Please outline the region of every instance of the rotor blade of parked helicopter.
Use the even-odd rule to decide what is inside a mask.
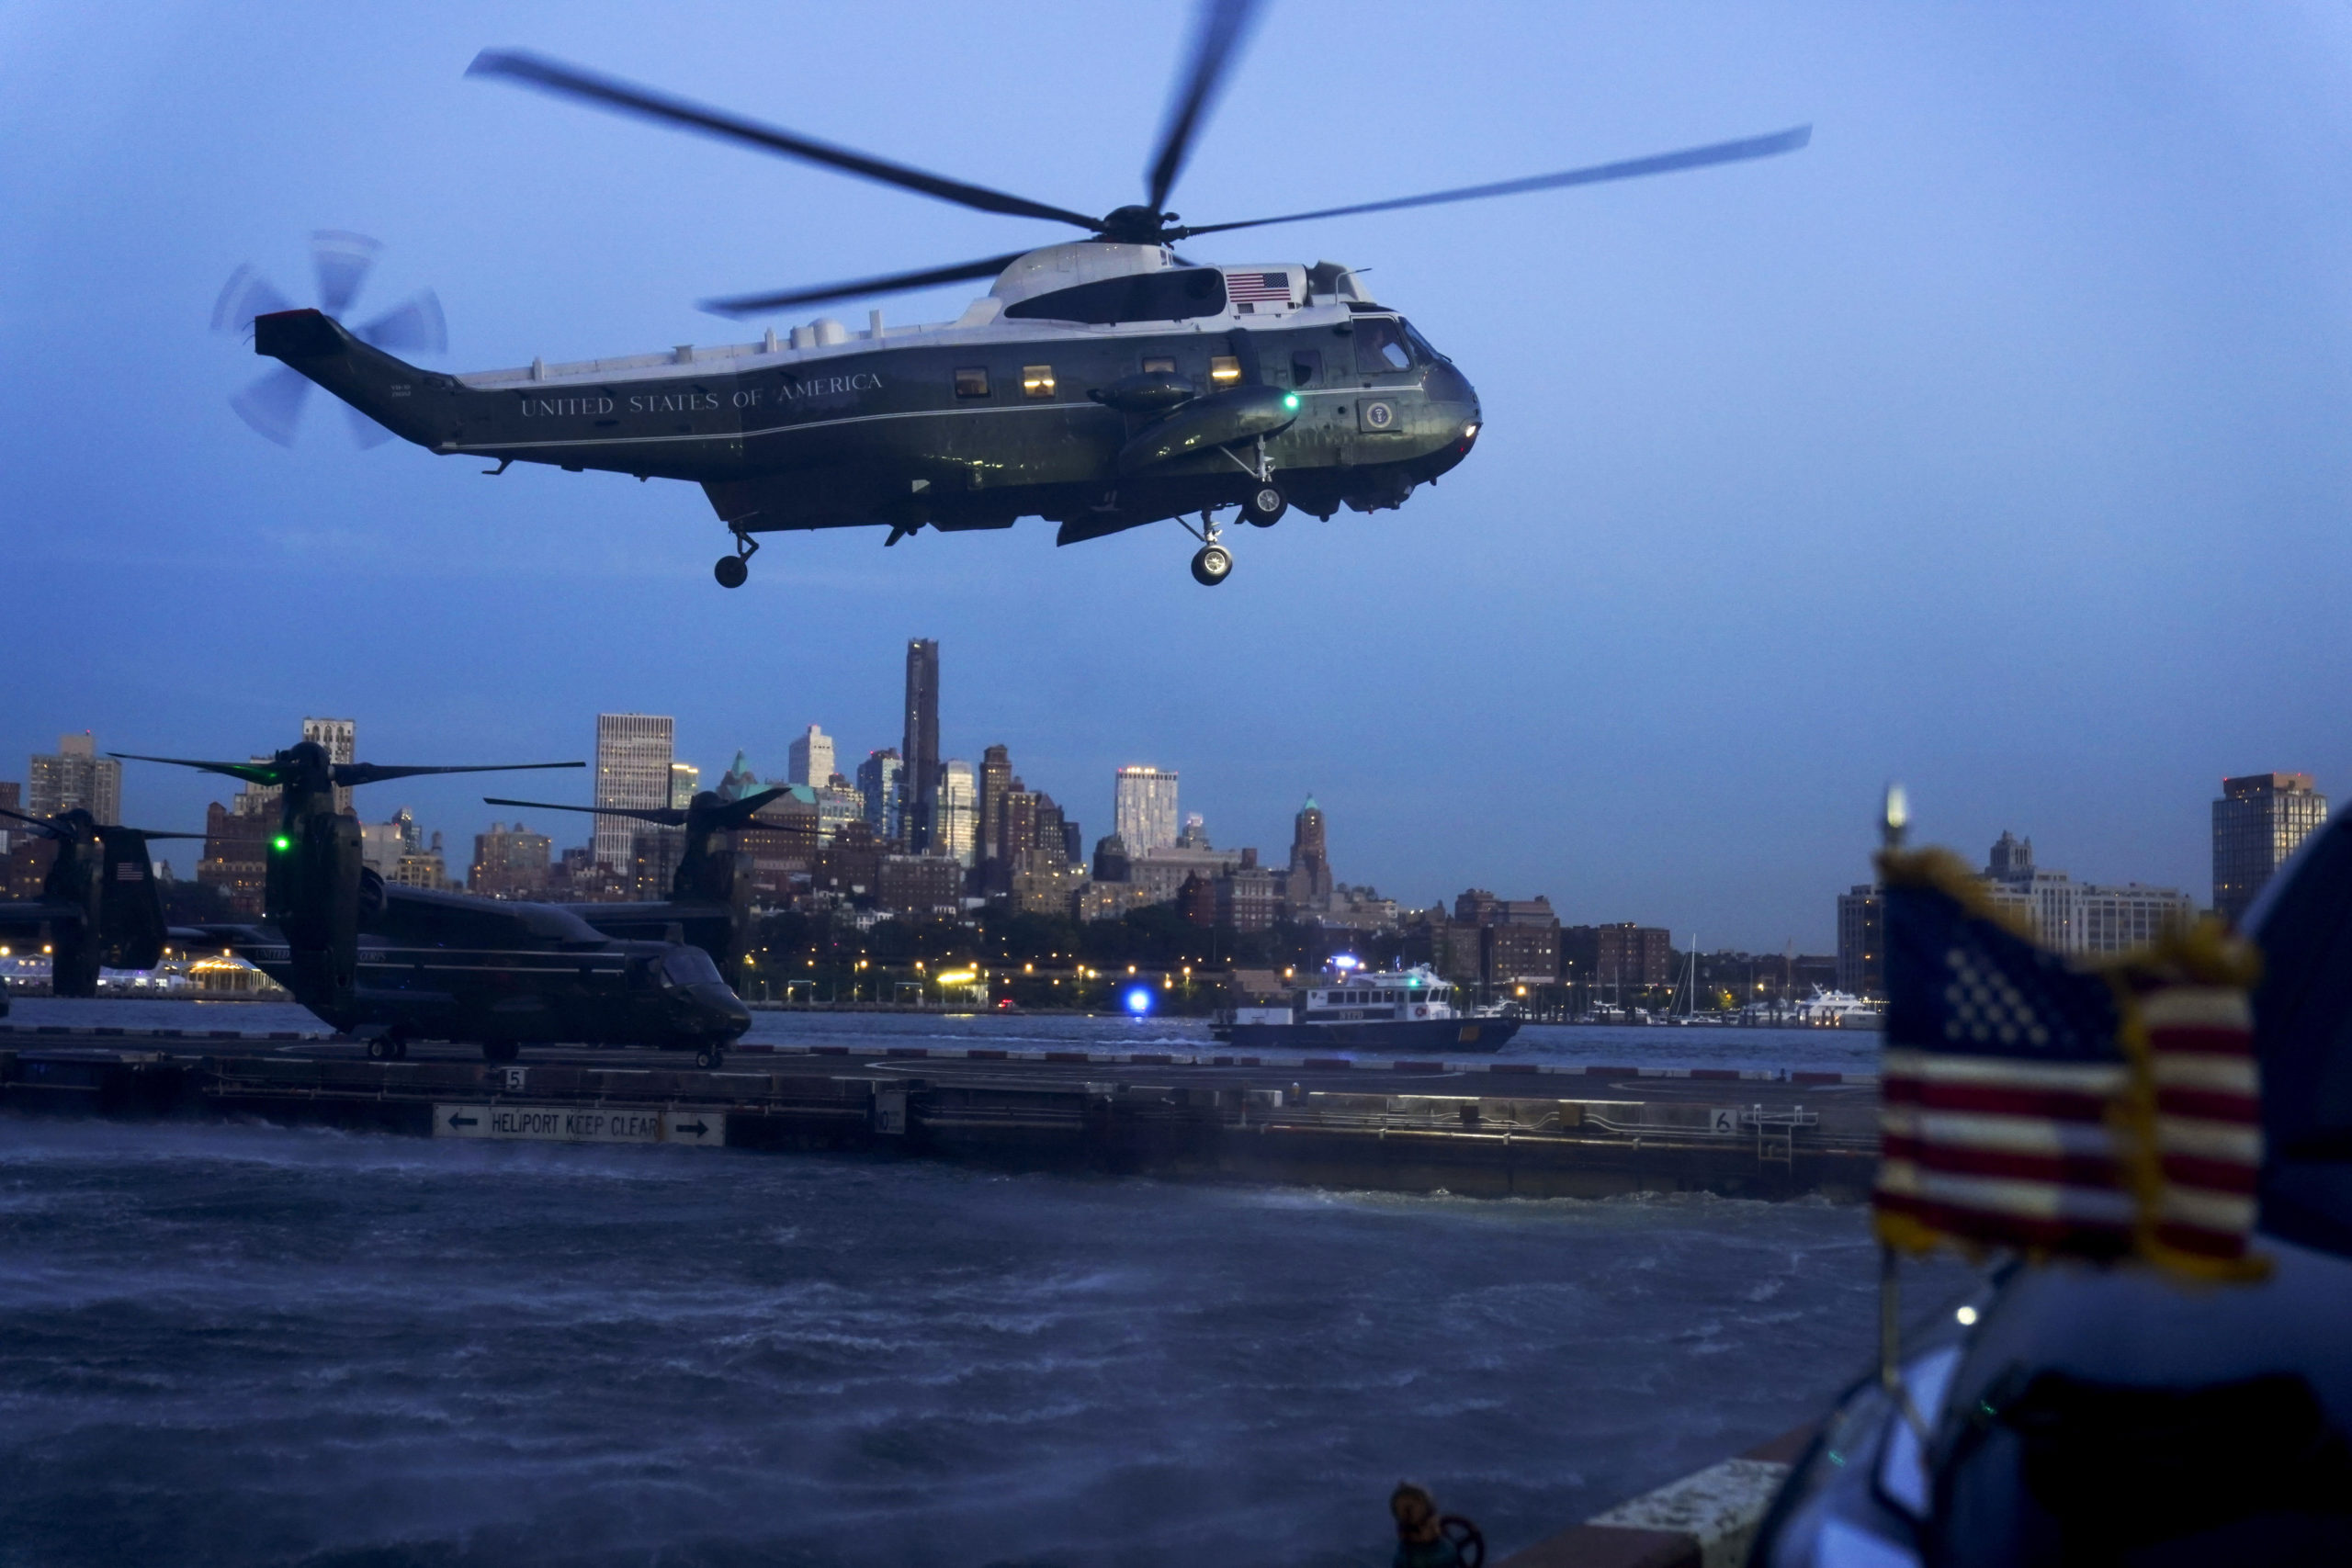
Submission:
[[[282,446],[290,446],[294,442],[302,412],[313,383],[289,367],[282,367],[265,375],[231,398],[231,406],[256,433]]]
[[[996,275],[1027,252],[1018,252],[949,266],[843,282],[766,295],[746,296],[702,301],[699,308],[715,314],[741,317],[834,299],[899,292]]]
[[[808,138],[525,51],[491,49],[479,53],[466,74],[502,77],[559,95],[583,99],[610,108],[732,141],[984,211],[1051,220],[1094,231],[1102,227],[1100,219],[965,182],[957,181]]]
[[[1185,227],[1173,231],[1173,237],[1182,238],[1289,222],[1479,199],[1566,186],[1604,183],[1778,155],[1800,150],[1809,142],[1810,125],[1771,134],[1548,175],[1409,197],[1236,222]]]
[[[498,797],[483,797],[485,804],[540,809],[554,809],[583,814],[622,818],[664,826],[683,826],[688,821],[688,813],[683,807],[648,808],[599,807]]]
[[[1171,98],[1156,154],[1147,169],[1148,207],[1155,214],[1161,210],[1181,173],[1199,125],[1213,109],[1228,68],[1236,59],[1259,10],[1259,0],[1202,0],[1197,16],[1190,70],[1178,94]]]
[[[573,761],[526,764],[501,764],[439,766],[410,766],[367,763],[337,763],[331,766],[331,780],[336,786],[346,787],[413,776],[503,771],[525,771],[584,768],[585,762]]]
[[[46,837],[62,840],[70,836],[64,830],[44,818],[34,817],[6,807],[0,807],[0,815],[28,824],[33,830]]]
[[[355,330],[355,335],[373,346],[390,352],[436,355],[446,351],[447,344],[446,319],[436,295],[430,289],[422,290]]]
[[[323,231],[313,234],[313,261],[319,289],[319,308],[330,316],[339,318],[356,298],[381,246],[373,238],[347,231]]]
[[[244,762],[220,762],[128,753],[109,752],[109,756],[117,759],[147,761],[226,775],[247,783],[264,786],[281,786],[286,781],[286,773],[274,761]]]
[[[127,834],[135,835],[144,840],[205,840],[209,836],[204,832],[153,830],[111,824],[95,825],[94,830],[100,839],[105,839],[110,834]]]
[[[250,264],[243,264],[229,278],[216,301],[210,323],[214,332],[248,331],[254,316],[292,309],[291,302]]]

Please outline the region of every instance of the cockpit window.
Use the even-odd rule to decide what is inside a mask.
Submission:
[[[1403,328],[1416,357],[1425,363],[1450,363],[1446,356],[1435,349],[1427,339],[1408,322],[1403,322]]]
[[[663,969],[671,983],[679,985],[720,984],[720,977],[710,957],[701,949],[691,947],[672,948],[663,957]]]
[[[1413,362],[1401,322],[1394,317],[1362,317],[1355,321],[1353,333],[1356,367],[1360,374],[1385,374],[1408,369]]]

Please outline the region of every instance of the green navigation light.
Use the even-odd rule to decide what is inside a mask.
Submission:
[[[1286,393],[1283,398],[1283,405],[1287,411],[1295,411],[1299,406],[1300,400],[1295,393]]]
[[[277,851],[283,852],[290,850],[292,842],[290,837],[282,834],[276,837],[273,840],[273,846]]]

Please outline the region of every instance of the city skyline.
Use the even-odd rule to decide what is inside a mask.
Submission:
[[[2352,115],[2338,91],[2352,32],[2333,12],[1758,9],[1710,13],[1497,5],[1453,29],[1376,7],[1345,15],[1351,49],[1414,62],[1430,123],[1509,130],[1415,138],[1312,171],[1254,154],[1245,118],[1224,115],[1195,151],[1184,201],[1247,214],[1457,184],[1474,157],[1500,177],[1810,120],[1806,152],[1744,168],[1464,209],[1447,222],[1379,215],[1218,238],[1204,261],[1342,261],[1463,367],[1487,414],[1475,457],[1401,510],[1228,533],[1241,564],[1213,593],[1183,577],[1190,542],[1170,524],[1057,550],[1047,524],[976,534],[768,536],[748,587],[727,594],[709,581],[724,536],[691,491],[347,446],[336,410],[317,408],[290,452],[254,437],[226,403],[265,367],[209,320],[224,279],[249,261],[306,298],[309,234],[345,227],[384,241],[369,299],[438,291],[458,370],[757,339],[762,330],[698,314],[696,299],[1012,249],[1046,232],[466,81],[474,49],[510,42],[688,91],[965,177],[1065,200],[1134,185],[1133,147],[1112,137],[1037,137],[1025,103],[966,100],[973,69],[1045,72],[1076,119],[1119,120],[1185,46],[1186,11],[1146,6],[1116,24],[1077,8],[1021,29],[944,5],[803,16],[720,6],[662,30],[628,13],[466,7],[334,18],[197,4],[153,26],[100,11],[52,14],[0,59],[0,108],[21,150],[0,265],[13,288],[0,350],[19,365],[84,365],[94,329],[136,347],[137,399],[107,374],[70,376],[0,429],[12,486],[11,574],[51,588],[12,599],[0,647],[20,671],[0,731],[17,755],[87,727],[127,750],[234,757],[282,742],[290,715],[354,716],[369,758],[451,762],[582,757],[582,715],[634,708],[676,716],[679,754],[713,770],[749,742],[779,777],[786,731],[751,716],[823,720],[850,757],[894,745],[905,637],[947,648],[948,755],[1001,744],[1098,834],[1101,779],[1137,757],[1177,771],[1220,840],[1277,848],[1306,792],[1330,809],[1339,863],[1415,902],[1487,886],[1767,948],[1824,945],[1833,895],[1865,877],[1881,788],[1907,784],[1926,839],[1978,847],[2013,825],[2080,879],[2205,887],[2207,808],[2219,779],[2265,770],[2352,777],[2352,744],[2319,671],[2352,659],[2340,538],[2352,499],[2341,434],[2352,413]],[[1231,90],[1261,98],[1322,58],[1340,12],[1304,0],[1271,10]],[[775,110],[774,61],[859,57],[876,29],[917,39],[884,86],[848,77],[799,82]],[[494,819],[454,784],[360,790],[363,818],[406,801],[455,836]],[[125,806],[153,826],[199,829],[209,794],[130,767]],[[974,285],[882,302],[892,322],[952,320]],[[139,459],[90,465],[86,433],[126,419]],[[919,128],[958,104],[952,157]],[[528,149],[524,189],[481,147]]]

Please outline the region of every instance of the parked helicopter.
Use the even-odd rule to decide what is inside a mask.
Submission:
[[[1397,311],[1373,299],[1358,273],[1335,263],[1195,264],[1173,248],[1189,238],[1295,221],[1385,211],[1632,178],[1787,153],[1807,144],[1810,127],[1541,175],[1239,221],[1185,225],[1165,205],[1251,22],[1257,0],[1204,0],[1193,51],[1147,173],[1147,200],[1098,216],[930,174],[526,52],[485,51],[468,73],[503,79],[981,210],[1072,224],[1088,239],[905,273],[715,300],[706,308],[735,317],[993,276],[991,290],[947,324],[887,328],[877,309],[862,333],[825,317],[762,342],[450,376],[419,369],[365,342],[328,313],[223,295],[215,321],[253,320],[255,353],[278,359],[401,436],[435,453],[547,464],[698,482],[737,545],[713,570],[722,586],[741,586],[762,532],[886,525],[889,546],[926,525],[945,531],[1006,528],[1026,514],[1057,522],[1063,545],[1197,512],[1193,577],[1214,586],[1232,570],[1216,513],[1238,505],[1245,521],[1266,527],[1294,504],[1318,516],[1394,507],[1468,456],[1485,417],[1469,380]]]
[[[153,840],[202,839],[202,834],[153,830],[98,823],[88,810],[76,807],[44,818],[0,807],[0,818],[11,818],[58,845],[40,899],[0,903],[0,942],[46,945],[51,961],[51,989],[59,997],[87,998],[96,996],[101,968],[149,969],[163,958],[167,937],[164,912],[147,847]]]
[[[421,774],[581,767],[579,762],[430,768],[332,762],[323,748],[307,740],[257,762],[221,762],[115,753],[124,758],[194,768],[281,790],[282,816],[265,869],[266,927],[203,927],[189,936],[227,945],[289,989],[299,1002],[337,1029],[368,1040],[371,1058],[399,1058],[413,1038],[478,1042],[489,1061],[512,1061],[523,1043],[639,1044],[695,1052],[697,1066],[714,1066],[752,1020],[703,950],[678,940],[622,941],[594,930],[565,906],[510,902],[389,884],[362,862],[357,819],[334,810],[334,789]]]
[[[644,808],[589,807],[484,796],[485,804],[610,817],[684,829],[684,845],[667,900],[591,904],[576,907],[580,917],[596,930],[616,938],[650,938],[675,931],[682,940],[707,952],[730,987],[741,987],[742,965],[751,944],[751,885],[735,850],[717,842],[718,836],[748,827],[758,810],[790,792],[779,786],[728,802],[712,791],[698,792],[687,807]]]

